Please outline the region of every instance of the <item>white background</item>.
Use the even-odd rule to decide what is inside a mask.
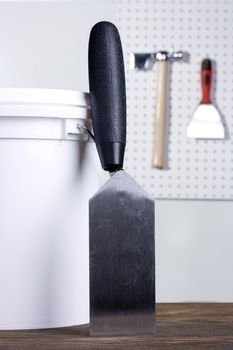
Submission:
[[[89,31],[93,21],[116,18],[116,2],[106,1],[46,2],[21,2],[0,3],[0,87],[31,87],[73,89],[83,91],[88,89],[87,70],[87,48]],[[233,242],[233,231],[232,202],[212,201],[156,200],[156,257],[157,301],[233,301],[233,280],[232,276],[233,256],[232,252]],[[126,40],[122,32],[122,41]]]

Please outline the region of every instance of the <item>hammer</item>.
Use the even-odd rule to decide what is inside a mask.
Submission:
[[[155,128],[154,137],[155,137],[153,153],[152,166],[163,170],[165,163],[165,136],[167,108],[168,76],[168,63],[175,60],[181,60],[183,57],[183,51],[172,52],[170,53],[166,51],[159,51],[155,53],[145,53],[147,54],[134,53],[130,55],[130,68],[134,69],[147,71],[152,69],[155,62],[157,62],[157,100],[156,107],[155,124]]]

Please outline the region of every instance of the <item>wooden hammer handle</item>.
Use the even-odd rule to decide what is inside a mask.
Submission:
[[[167,90],[168,60],[163,61],[159,61],[155,64],[157,64],[157,96],[156,113],[155,118],[154,145],[153,158],[152,163],[153,167],[160,168],[160,169],[164,168],[164,159],[165,151],[164,153],[165,143],[165,132],[166,124],[167,104],[167,100],[166,98],[167,94]]]

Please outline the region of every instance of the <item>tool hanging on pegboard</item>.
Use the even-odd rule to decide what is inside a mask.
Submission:
[[[210,59],[207,58],[202,61],[201,66],[201,79],[202,97],[200,102],[194,113],[193,117],[188,126],[187,131],[187,136],[191,138],[204,139],[224,139],[225,135],[224,127],[222,123],[221,116],[216,106],[212,103],[211,96],[212,69],[212,64]]]
[[[174,61],[178,61],[184,58],[184,53],[181,51],[170,52],[164,51],[160,51],[153,53],[132,53],[130,56],[130,69],[142,70],[147,71],[152,69],[155,62],[157,66],[157,96],[155,116],[154,142],[152,162],[152,166],[163,170],[166,166],[166,161],[167,155],[165,154],[167,134],[167,126],[168,122],[167,118],[168,110],[169,76],[169,63]]]

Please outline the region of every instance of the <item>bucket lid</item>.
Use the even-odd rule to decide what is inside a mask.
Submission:
[[[90,116],[90,102],[89,95],[90,94],[76,91],[57,89],[46,89],[24,88],[0,88],[0,116],[38,117],[73,118],[86,118]]]

